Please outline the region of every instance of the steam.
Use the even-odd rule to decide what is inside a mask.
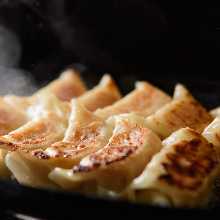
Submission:
[[[8,66],[10,67],[18,65],[20,59],[21,53],[21,49],[20,44],[17,38],[13,33],[2,26],[0,26],[0,66]]]
[[[10,31],[3,26],[0,26],[0,96],[7,94],[24,95],[29,95],[35,91],[36,90],[36,86],[33,80],[27,72],[18,68],[18,67],[22,52],[20,43],[18,39],[15,34],[11,31]]]

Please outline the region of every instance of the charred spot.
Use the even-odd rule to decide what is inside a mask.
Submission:
[[[48,156],[45,152],[41,151],[36,151],[32,153],[34,154],[33,155],[38,158],[41,159],[49,159],[50,158],[49,155]]]
[[[202,183],[203,178],[204,178],[214,169],[218,162],[213,149],[213,145],[206,143],[202,143],[202,140],[194,139],[188,142],[184,141],[174,146],[175,152],[167,154],[168,161],[162,164],[167,173],[167,174],[160,176],[159,179],[171,185],[174,185],[180,188],[194,190],[199,187]]]
[[[194,139],[192,140],[188,142],[189,141],[183,141],[179,143],[174,146],[175,150],[177,153],[182,154],[193,153],[193,154],[197,152],[200,144],[201,144],[201,140],[199,139]]]
[[[8,142],[4,142],[2,141],[1,140],[0,145],[5,145],[10,148],[10,151],[16,151],[19,147],[19,146],[13,143]]]

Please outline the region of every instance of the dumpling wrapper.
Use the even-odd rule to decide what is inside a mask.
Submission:
[[[201,133],[203,130],[213,119],[206,109],[196,100],[192,96],[186,88],[179,84],[175,87],[174,98],[172,101],[161,108],[153,114],[146,118],[146,122],[147,126],[151,129],[163,139],[169,136],[170,134],[179,129],[187,126]]]
[[[216,151],[220,159],[220,117],[216,117],[204,130],[202,134],[210,143],[212,143],[215,148]]]
[[[50,83],[45,87],[41,89],[36,93],[38,94],[48,92],[48,91],[53,93],[56,97],[62,101],[69,101],[74,97],[78,97],[85,93],[87,89],[84,83],[80,77],[80,73],[77,71],[73,69],[68,69],[62,73],[59,78],[55,80]]]
[[[97,190],[100,187],[108,190],[112,190],[117,192],[122,190],[136,177],[140,174],[153,155],[161,149],[161,140],[153,132],[144,126],[144,118],[140,119],[140,116],[135,115],[134,113],[130,113],[130,114],[115,116],[115,126],[112,137],[110,139],[107,145],[98,151],[87,156],[81,160],[79,164],[72,169],[66,169],[56,168],[49,174],[49,178],[62,188],[69,189],[73,189],[81,191],[88,191],[89,188],[93,192]]]
[[[169,96],[165,93],[157,88],[146,82],[137,82],[134,90],[120,100],[116,102],[112,105],[106,107],[102,109],[99,109],[94,113],[100,117],[104,118],[108,118],[110,116],[125,113],[134,112],[143,116],[147,116],[153,113],[164,105],[170,102],[171,100],[170,96]]]
[[[105,74],[102,78],[99,84],[91,91],[86,93],[80,97],[80,102],[90,111],[94,111],[99,108],[103,108],[109,105],[111,105],[115,102],[119,100],[121,98],[121,94],[116,84],[109,74]]]
[[[19,149],[28,149],[45,148],[53,143],[62,139],[64,135],[67,126],[69,111],[69,105],[66,103],[61,103],[55,96],[51,95],[47,100],[47,109],[44,109],[44,112],[40,113],[39,112],[39,116],[28,122],[24,125],[6,135],[0,137],[0,147],[7,150],[13,151]]]
[[[134,180],[130,186],[131,192],[130,198],[135,201],[165,206],[186,207],[195,207],[202,206],[207,203],[210,197],[213,183],[220,170],[219,162],[213,147],[204,137],[195,131],[189,128],[182,128],[174,133],[163,141],[163,147],[161,151],[152,158],[151,162],[146,167],[142,174]]]
[[[33,148],[29,151],[22,151],[20,150],[16,152],[8,153],[6,161],[6,165],[13,174],[19,183],[32,186],[42,187],[46,187],[51,182],[48,178],[48,173],[56,167],[71,168],[79,162],[85,156],[98,150],[107,144],[110,137],[113,129],[111,123],[109,125],[99,118],[92,113],[85,109],[77,100],[72,100],[72,110],[71,115],[69,121],[69,126],[66,132],[64,139],[66,141],[58,142],[44,150],[42,149],[33,150]],[[43,172],[38,171],[36,174],[34,170],[43,170]],[[35,181],[36,177],[38,179],[37,186]],[[24,178],[24,176],[28,176],[28,178]]]
[[[216,117],[220,117],[220,107],[218,107],[216,108],[211,110],[210,113],[214,118]]]

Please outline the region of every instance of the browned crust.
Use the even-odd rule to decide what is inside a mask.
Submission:
[[[115,147],[107,148],[101,153],[103,154],[94,154],[89,158],[92,163],[92,166],[83,166],[81,165],[74,167],[73,172],[86,172],[91,171],[95,168],[100,167],[98,166],[104,165],[106,166],[115,162],[120,161],[128,157],[136,151],[138,147],[136,146],[128,146],[126,147],[122,146],[119,146]]]
[[[195,138],[190,141],[183,141],[179,143],[174,146],[175,150],[174,153],[168,153],[167,156],[168,162],[163,163],[162,165],[166,171],[166,174],[160,176],[159,179],[164,182],[170,185],[173,185],[179,188],[183,189],[192,190],[196,190],[202,183],[204,178],[217,166],[218,162],[212,145],[207,143],[208,144],[201,143],[201,139]]]
[[[123,132],[112,137],[111,142],[99,151],[95,153],[90,155],[89,158],[90,163],[86,166],[81,164],[73,168],[73,172],[78,172],[87,171],[85,172],[91,171],[96,168],[100,166],[106,166],[115,162],[119,161],[124,160],[128,157],[136,152],[140,146],[142,146],[144,142],[144,137],[148,130],[144,128],[135,126],[129,129],[131,130]]]

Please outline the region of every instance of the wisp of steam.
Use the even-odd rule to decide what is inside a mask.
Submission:
[[[23,70],[19,69],[19,62],[21,57],[22,51],[21,45],[18,38],[17,37],[14,33],[3,26],[0,26],[0,96],[2,96],[6,94],[25,95],[29,95],[33,93],[36,89],[36,86],[31,78],[30,74]]]

